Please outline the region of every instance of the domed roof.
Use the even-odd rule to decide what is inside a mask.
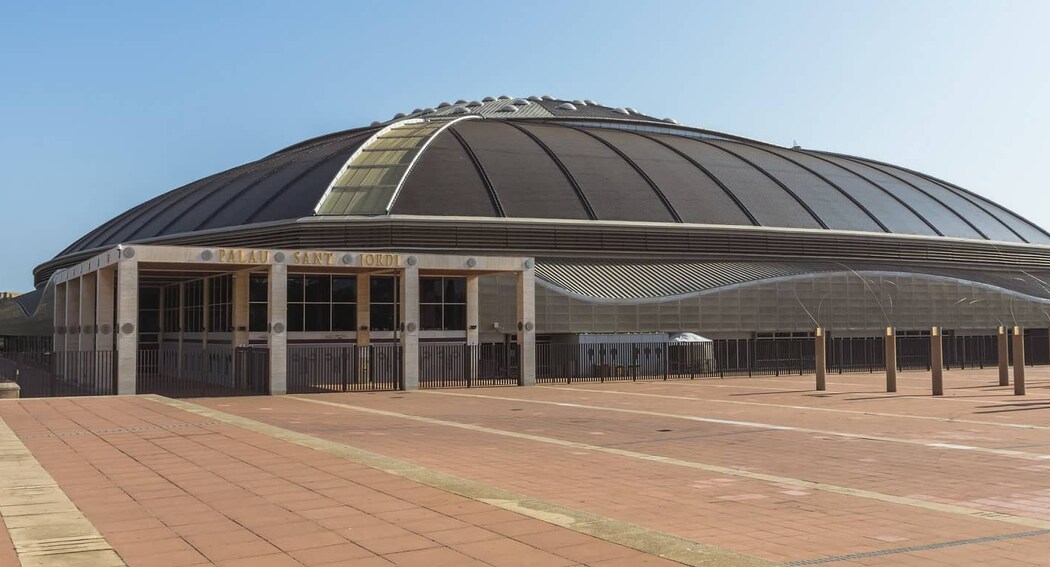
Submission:
[[[500,97],[423,109],[383,123],[313,139],[161,195],[122,214],[76,241],[58,256],[124,243],[238,226],[316,216],[342,217],[396,215],[635,221],[862,231],[1048,244],[1050,234],[988,199],[931,176],[881,162],[825,152],[783,147],[681,125],[627,108],[611,108],[587,101],[537,97],[522,98]]]

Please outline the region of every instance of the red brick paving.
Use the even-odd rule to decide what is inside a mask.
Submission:
[[[128,564],[152,567],[204,565],[259,567],[293,565],[415,566],[526,565],[672,565],[651,556],[273,438],[139,398],[90,398],[82,399],[25,400],[0,404],[0,415]],[[275,398],[252,398],[255,407],[267,407]],[[4,539],[0,539],[0,565],[10,564],[4,554]]]
[[[530,402],[538,400],[799,427],[846,433],[867,433],[893,438],[1050,454],[1050,382],[1042,369],[1029,371],[1029,396],[1018,398],[996,384],[995,371],[946,373],[947,396],[937,400],[926,395],[930,377],[921,373],[902,373],[899,393],[886,394],[880,375],[830,375],[829,393],[812,392],[812,375],[680,382],[586,384],[573,387],[459,390],[454,392],[489,397],[473,398],[427,393],[335,394],[309,398],[735,468],[1036,519],[1050,519],[1050,461],[798,431],[786,431]],[[935,564],[1050,565],[1050,536],[1027,536],[907,553],[892,550],[977,538],[1004,537],[1036,529],[1003,522],[687,468],[661,463],[309,403],[291,398],[273,398],[262,404],[256,399],[204,400],[204,405],[409,461],[437,470],[771,560],[794,561],[881,551],[892,555],[852,559],[845,563],[862,565]],[[778,407],[774,404],[840,410],[844,413]],[[907,415],[991,423],[911,419]],[[633,392],[695,399],[642,397]]]
[[[18,559],[14,549],[13,543],[5,525],[2,517],[0,517],[0,566],[15,566],[19,565]]]

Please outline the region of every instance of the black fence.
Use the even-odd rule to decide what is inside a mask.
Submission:
[[[267,347],[239,347],[233,348],[228,345],[209,345],[206,349],[197,345],[183,348],[181,353],[176,345],[141,350],[138,354],[136,391],[141,394],[149,393],[172,397],[201,397],[269,394],[269,352]]]
[[[798,338],[760,338],[756,339],[736,339],[689,343],[659,342],[638,343],[538,344],[536,348],[536,374],[538,382],[590,382],[686,379],[709,377],[799,374],[815,371],[815,348],[812,339]]]
[[[399,344],[381,344],[366,346],[324,346],[288,345],[287,393],[309,393],[398,390],[402,383],[402,350]]]
[[[16,381],[21,388],[20,398],[109,395],[116,393],[115,351],[72,351],[55,353],[30,352],[24,353],[7,352],[0,355],[0,380]]]
[[[514,343],[486,343],[476,345],[454,344],[421,344],[419,348],[420,388],[451,388],[489,386],[511,386],[520,384],[521,371],[518,345]]]

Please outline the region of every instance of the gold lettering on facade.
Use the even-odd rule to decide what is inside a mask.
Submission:
[[[323,266],[331,266],[335,264],[333,252],[315,252],[297,251],[292,254],[292,263],[298,265]]]
[[[382,253],[361,253],[359,265],[366,267],[396,267],[400,265],[400,258],[398,254]]]
[[[220,263],[243,264],[265,264],[269,263],[270,252],[266,251],[239,249],[218,249],[218,260]]]

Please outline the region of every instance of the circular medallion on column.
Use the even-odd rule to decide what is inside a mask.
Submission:
[[[341,259],[342,263],[345,265],[351,265],[353,262],[353,256],[350,254],[344,254]]]
[[[285,261],[286,257],[284,253],[282,252],[278,252],[274,254],[274,258],[275,262],[279,263],[283,263]]]
[[[93,334],[94,330],[92,325],[87,325],[82,328],[82,333],[85,334]]]
[[[467,266],[471,268],[477,267],[477,263],[478,263],[476,259],[472,257],[467,260]]]
[[[201,255],[202,259],[206,261],[209,261],[213,259],[214,255],[214,253],[210,250],[204,250]]]
[[[524,326],[522,322],[518,322],[518,327],[517,327],[519,331],[522,331],[524,328]]]
[[[102,334],[104,335],[108,335],[111,333],[112,329],[110,324],[106,323],[106,324],[101,325],[100,329]]]
[[[135,255],[135,250],[132,248],[126,248],[123,253],[124,257],[129,259],[134,257]]]
[[[282,323],[278,322],[273,325],[273,332],[276,334],[283,334],[285,331],[285,327],[284,323]]]
[[[60,334],[65,334],[65,327],[61,326],[59,326],[55,328],[56,335],[57,334],[62,335]]]
[[[69,334],[79,334],[80,332],[80,327],[78,326],[71,326],[69,329]]]
[[[125,323],[121,326],[121,331],[125,334],[129,335],[133,333],[135,329],[135,325],[129,322]]]
[[[415,332],[417,329],[417,325],[413,322],[409,322],[407,325],[407,331],[411,333],[411,332]]]
[[[531,321],[525,323],[525,330],[527,331],[531,331],[534,329],[534,325]]]
[[[534,267],[535,263],[533,259],[527,259],[525,263],[525,267],[528,269],[532,269]]]
[[[418,260],[416,256],[409,256],[406,261],[409,266],[414,266],[417,264]]]

